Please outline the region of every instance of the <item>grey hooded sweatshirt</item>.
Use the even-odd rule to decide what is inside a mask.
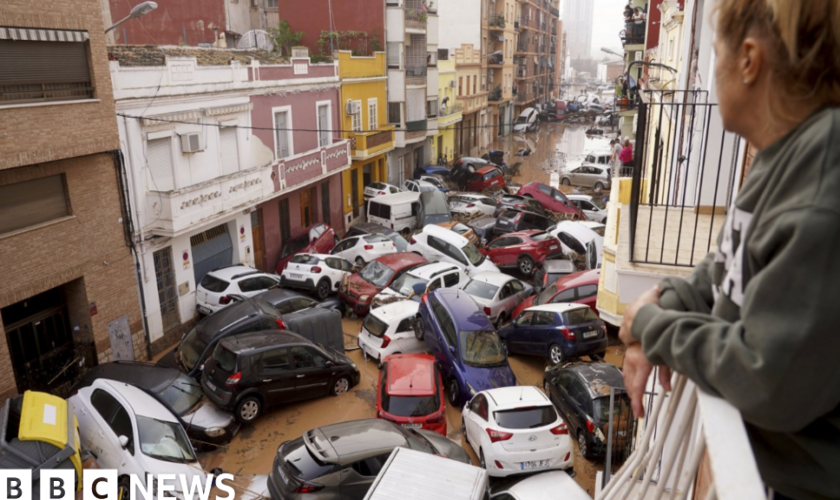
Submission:
[[[828,108],[817,112],[782,139],[758,153],[718,239],[718,251],[708,255],[687,279],[667,278],[660,283],[662,293],[659,304],[649,304],[640,309],[632,326],[632,335],[641,342],[646,356],[654,365],[666,365],[689,377],[704,391],[722,397],[741,411],[763,481],[778,492],[796,499],[840,499],[840,108]]]

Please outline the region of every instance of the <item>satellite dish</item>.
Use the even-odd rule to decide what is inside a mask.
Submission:
[[[260,49],[270,52],[274,50],[274,43],[270,35],[265,30],[252,30],[243,34],[237,43],[237,49]]]

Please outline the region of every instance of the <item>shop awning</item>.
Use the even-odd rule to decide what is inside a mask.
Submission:
[[[23,28],[11,27],[4,27],[0,26],[0,40],[44,41],[47,42],[84,42],[89,39],[89,35],[87,31],[60,30],[50,29]]]

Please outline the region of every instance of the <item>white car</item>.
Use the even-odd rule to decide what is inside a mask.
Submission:
[[[549,233],[560,241],[562,249],[564,253],[575,253],[586,256],[587,269],[601,268],[604,237],[599,235],[597,232],[587,227],[579,221],[562,221],[549,229]]]
[[[503,485],[498,488],[494,488],[489,500],[593,500],[586,491],[565,471],[551,470],[533,475],[522,480]]]
[[[413,320],[418,316],[419,303],[411,300],[399,300],[371,310],[365,318],[358,336],[358,343],[365,356],[369,356],[376,360],[380,366],[383,359],[389,355],[397,353],[420,353],[426,351],[426,346],[424,342],[417,339],[413,327]]]
[[[196,288],[197,310],[202,314],[208,315],[221,309],[235,302],[235,297],[230,296],[252,297],[280,284],[280,279],[277,275],[266,273],[244,265],[233,265],[213,270],[205,275]]]
[[[335,246],[331,252],[332,255],[337,255],[348,261],[353,262],[359,266],[364,266],[366,263],[388,254],[397,253],[396,244],[390,239],[382,235],[374,234],[350,237],[341,241]]]
[[[600,236],[604,237],[605,235],[606,226],[605,223],[597,222],[590,220],[586,221],[577,221],[582,225],[592,230]]]
[[[344,281],[353,273],[353,264],[339,256],[323,254],[304,254],[295,255],[282,272],[280,278],[282,287],[300,289],[312,292],[321,300],[325,299],[331,294],[336,292]]]
[[[582,211],[589,221],[602,224],[606,221],[607,215],[607,209],[605,204],[599,198],[588,195],[578,194],[570,194],[566,196],[578,209]]]
[[[568,186],[572,185],[577,186],[592,187],[597,191],[601,191],[605,189],[610,189],[611,183],[610,174],[610,165],[601,165],[597,164],[583,163],[582,165],[568,170],[560,174],[559,180],[562,185]]]
[[[448,190],[448,187],[443,180],[442,181],[439,177],[427,175],[422,175],[419,180],[425,182],[427,182],[437,187],[440,191]]]
[[[573,464],[572,443],[566,424],[558,414],[550,401],[538,388],[531,386],[517,386],[493,389],[479,392],[465,406],[462,415],[465,438],[479,457],[481,467],[486,469],[491,477],[499,477],[545,470],[570,468]],[[552,498],[561,498],[556,490]]]
[[[475,245],[464,237],[450,230],[434,225],[426,225],[420,232],[413,234],[406,251],[417,253],[432,262],[437,261],[452,263],[464,267],[466,273],[486,271],[498,271],[497,266],[479,252]]]
[[[399,298],[411,298],[410,296],[419,298],[423,293],[440,288],[463,288],[469,280],[462,266],[444,262],[435,262],[416,267],[393,281],[391,285],[380,292],[373,300],[371,307],[375,307],[379,304]]]
[[[81,446],[93,454],[102,469],[117,469],[118,478],[133,473],[144,480],[147,474],[184,474],[189,485],[195,480],[205,484],[204,473],[186,433],[176,417],[162,404],[142,390],[122,382],[106,379],[97,379],[89,386],[80,389],[69,400],[78,421]],[[180,481],[176,481],[175,496],[180,500],[184,500],[184,494],[181,490]]]
[[[465,293],[469,294],[484,311],[488,317],[498,328],[509,319],[513,310],[518,304],[531,295],[534,291],[532,285],[523,282],[509,275],[498,272],[482,272],[473,276],[463,289]]]
[[[372,182],[366,186],[365,185],[363,197],[365,202],[366,202],[375,197],[398,193],[402,191],[399,187],[390,184],[379,182]]]
[[[497,208],[497,202],[493,199],[489,197],[477,194],[470,194],[464,193],[451,196],[447,199],[451,212],[454,214],[474,215],[480,213],[489,216],[493,216]]]
[[[535,108],[529,107],[522,111],[514,124],[514,133],[523,133],[537,131],[540,125],[539,118],[539,114]]]
[[[418,192],[418,193],[423,192],[439,191],[438,187],[431,183],[427,181],[419,180],[408,180],[404,182],[403,191]]]

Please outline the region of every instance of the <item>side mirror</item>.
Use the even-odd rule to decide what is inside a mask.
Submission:
[[[450,352],[454,354],[456,353],[456,350],[454,346],[450,345],[449,348]]]
[[[326,367],[330,367],[334,366],[335,363],[333,361],[327,360],[325,365]]]
[[[123,449],[127,448],[127,447],[129,443],[129,438],[124,435],[119,435],[118,440],[120,445]]]

